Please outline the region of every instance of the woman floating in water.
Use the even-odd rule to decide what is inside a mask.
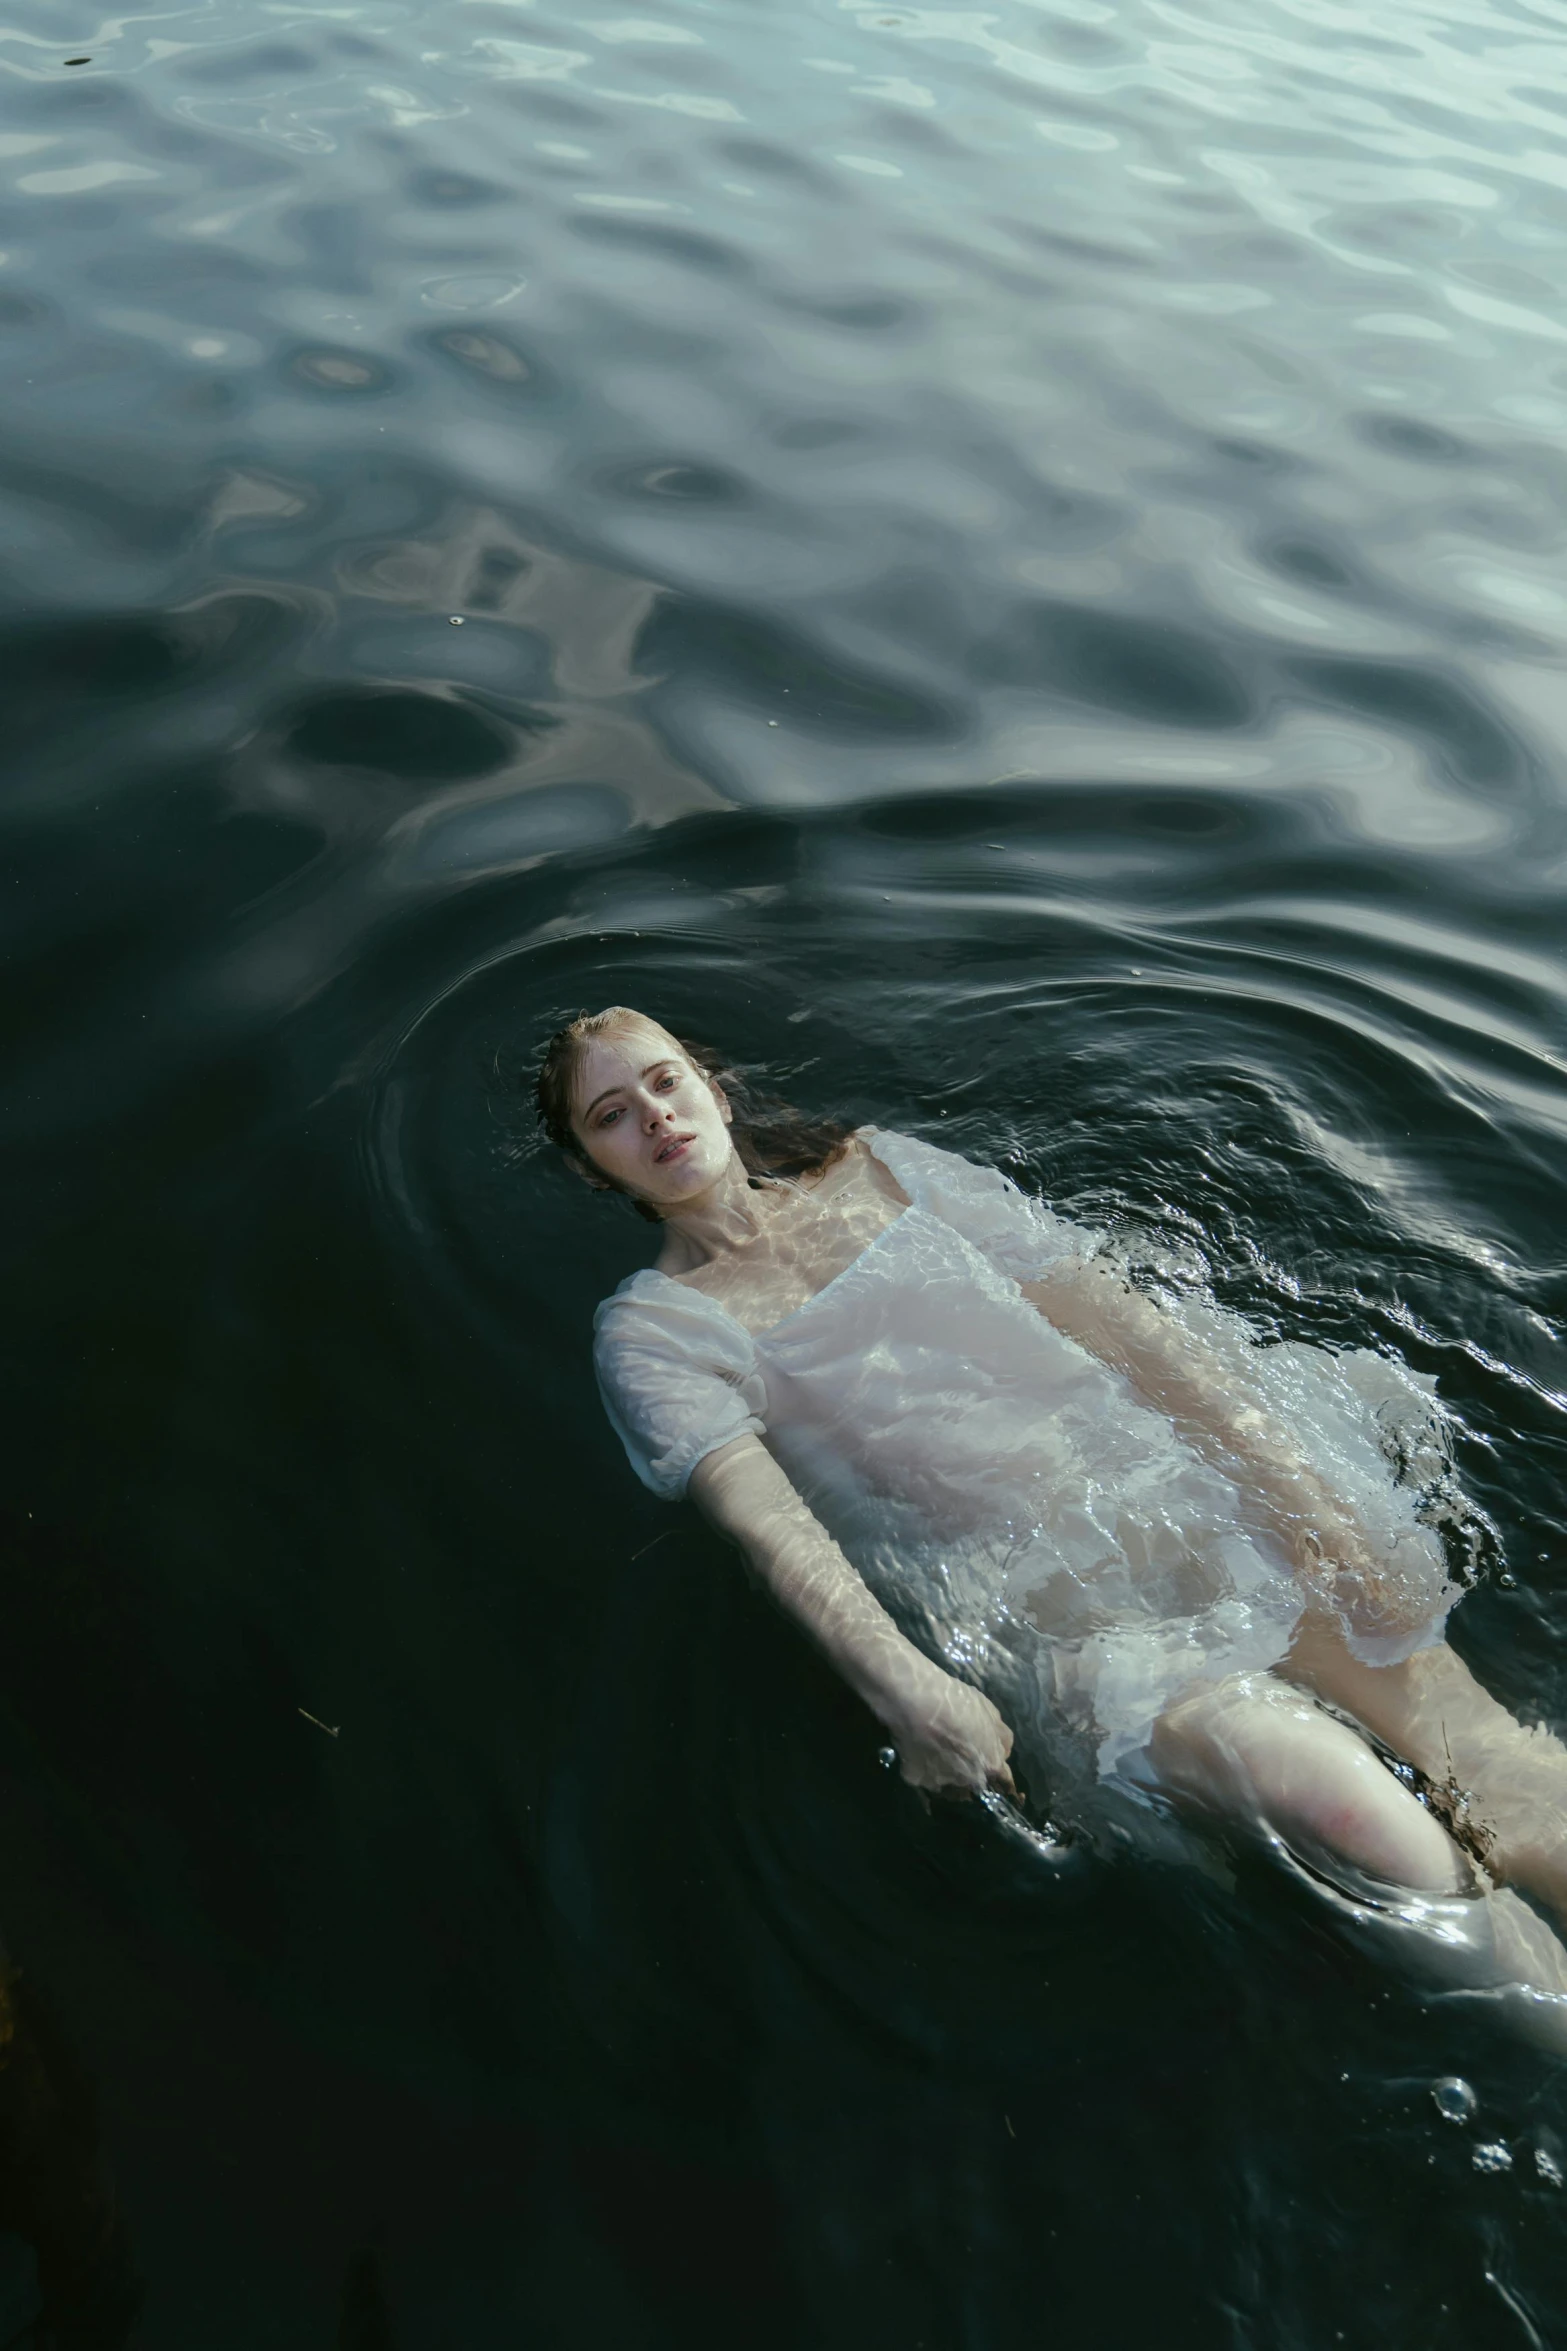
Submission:
[[[641,1480],[663,1498],[692,1497],[887,1728],[905,1780],[927,1792],[1010,1792],[1014,1735],[1080,1809],[1175,1808],[1246,1823],[1351,1899],[1355,1915],[1403,1918],[1467,1985],[1518,1986],[1536,2022],[1567,2041],[1567,1952],[1515,1890],[1567,1923],[1567,1748],[1544,1730],[1526,1730],[1483,1690],[1442,1637],[1456,1595],[1429,1515],[1446,1463],[1430,1384],[1373,1354],[1255,1343],[1237,1317],[1200,1301],[1154,1304],[1103,1253],[1103,1236],[1048,1213],[1000,1175],[905,1134],[749,1111],[713,1056],[618,1006],[572,1023],[549,1043],[537,1087],[544,1128],[590,1185],[624,1193],[663,1229],[658,1265],[631,1275],[598,1310],[595,1360],[607,1409]]]

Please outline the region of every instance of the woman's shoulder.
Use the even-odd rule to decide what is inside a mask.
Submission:
[[[671,1278],[655,1267],[642,1267],[625,1276],[599,1304],[594,1315],[597,1321],[613,1310],[633,1302],[651,1292],[656,1295],[662,1285]]]
[[[595,1311],[594,1328],[599,1330],[612,1321],[663,1323],[694,1306],[698,1309],[713,1302],[698,1291],[658,1267],[642,1267],[625,1277],[608,1296],[600,1301]]]
[[[1000,1171],[941,1145],[900,1130],[869,1126],[858,1129],[853,1139],[891,1174],[912,1202],[919,1203],[921,1196],[934,1188],[987,1191],[1016,1189]]]
[[[1028,1279],[1065,1257],[1091,1255],[1104,1238],[1097,1230],[1078,1226],[1024,1192],[1003,1170],[922,1138],[894,1130],[865,1129],[867,1144],[904,1190],[912,1204],[949,1224],[1016,1279]]]
[[[753,1345],[745,1331],[708,1299],[649,1267],[623,1281],[597,1311],[593,1362],[601,1398],[639,1479],[663,1499],[681,1499],[694,1466],[707,1454],[746,1434],[765,1433],[766,1393]]]
[[[594,1318],[594,1353],[601,1362],[612,1355],[635,1351],[707,1362],[754,1355],[754,1342],[714,1297],[654,1267],[644,1267],[625,1278],[597,1307]]]

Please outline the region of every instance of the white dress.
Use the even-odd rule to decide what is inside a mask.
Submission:
[[[1242,1485],[1206,1463],[1128,1383],[1047,1322],[1018,1284],[1096,1253],[1103,1237],[1043,1210],[997,1172],[905,1135],[869,1128],[861,1136],[912,1202],[824,1289],[770,1330],[754,1336],[713,1298],[651,1268],[631,1275],[597,1311],[594,1360],[606,1408],[640,1479],[659,1496],[680,1499],[698,1460],[748,1430],[763,1438],[799,1492],[869,1584],[922,1646],[993,1695],[1020,1738],[1054,1775],[1142,1774],[1142,1751],[1155,1716],[1190,1689],[1282,1659],[1307,1596]],[[1238,1400],[1261,1402],[1372,1534],[1391,1569],[1373,1597],[1341,1603],[1351,1644],[1368,1661],[1391,1662],[1437,1637],[1455,1595],[1409,1468],[1427,1477],[1444,1461],[1431,1383],[1379,1356],[1290,1344],[1259,1347],[1236,1315],[1189,1301],[1172,1310],[1195,1329]]]

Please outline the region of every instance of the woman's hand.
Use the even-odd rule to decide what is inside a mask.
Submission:
[[[1196,1452],[1252,1498],[1287,1551],[1291,1566],[1313,1598],[1367,1634],[1414,1632],[1429,1616],[1429,1550],[1411,1576],[1329,1485],[1287,1427],[1261,1404],[1237,1393],[1234,1367],[1219,1358],[1205,1340],[1134,1288],[1108,1263],[1068,1264],[1022,1289],[1053,1325],[1128,1378],[1144,1400],[1168,1415]]]
[[[1416,1563],[1395,1557],[1400,1536],[1377,1538],[1290,1441],[1267,1424],[1259,1411],[1236,1414],[1236,1426],[1253,1444],[1254,1483],[1297,1574],[1317,1602],[1370,1636],[1414,1632],[1429,1610],[1429,1572],[1424,1550]]]
[[[740,1545],[755,1573],[802,1627],[814,1637],[839,1672],[887,1729],[896,1745],[905,1781],[923,1791],[968,1794],[993,1786],[1015,1795],[1007,1760],[1013,1736],[993,1705],[979,1691],[954,1678],[908,1641],[863,1582],[756,1436],[747,1435],[705,1457],[693,1473],[690,1492],[719,1531]]]
[[[905,1782],[927,1793],[971,1794],[989,1785],[1016,1794],[1007,1760],[1014,1737],[995,1706],[980,1691],[933,1666],[889,1722]]]

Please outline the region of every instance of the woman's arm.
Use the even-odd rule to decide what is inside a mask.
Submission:
[[[1201,1456],[1248,1489],[1260,1502],[1299,1571],[1320,1582],[1343,1568],[1363,1579],[1373,1567],[1360,1526],[1295,1444],[1286,1427],[1235,1386],[1235,1375],[1194,1336],[1108,1264],[1074,1262],[1060,1272],[1021,1285],[1025,1294],[1051,1324],[1126,1377],[1142,1398],[1169,1417]]]
[[[752,1569],[789,1614],[811,1635],[842,1676],[892,1734],[904,1779],[924,1790],[974,1791],[990,1784],[1013,1790],[1007,1760],[1013,1736],[988,1698],[926,1658],[898,1630],[758,1438],[748,1433],[704,1457],[691,1475],[689,1493],[717,1529],[740,1548]]]

